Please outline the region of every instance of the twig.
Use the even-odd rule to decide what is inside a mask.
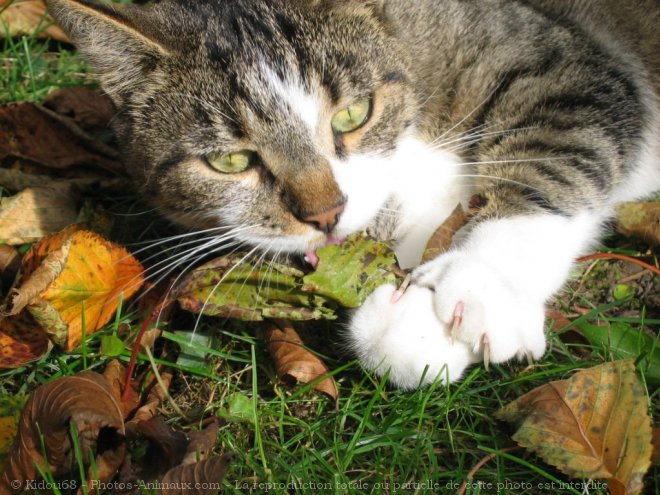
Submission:
[[[144,335],[151,325],[159,322],[162,314],[168,310],[173,301],[173,300],[166,296],[159,301],[142,324],[135,338],[132,348],[130,360],[126,372],[124,387],[123,399],[126,400],[131,379],[135,370],[138,356]]]
[[[158,370],[151,351],[148,347],[145,347],[145,352],[151,365],[153,373],[158,385],[172,407],[181,417],[187,420],[190,420],[190,417],[182,411],[173,399],[169,393],[168,388],[164,382]]]
[[[120,155],[118,151],[112,147],[101,141],[81,128],[77,123],[70,119],[57,113],[38,103],[34,105],[36,109],[60,123],[64,127],[69,131],[82,140],[94,151],[114,160],[118,160]],[[119,166],[113,168],[106,165],[100,165],[113,173],[117,173],[122,177],[124,170]]]
[[[156,319],[155,315],[153,313],[144,321],[137,335],[133,344],[129,364],[126,371],[124,387],[124,391],[122,395],[122,400],[127,400],[129,392],[130,382],[135,369],[142,339],[147,329]]]
[[[468,481],[471,481],[477,473],[484,465],[497,456],[500,452],[508,452],[520,449],[521,448],[517,446],[502,449],[497,453],[491,453],[482,458],[468,473],[465,480],[462,483],[458,491],[457,490],[457,495],[464,495],[467,489]]]
[[[627,276],[623,278],[618,281],[619,284],[625,284],[629,282],[631,282],[640,278],[646,274],[647,270],[646,269],[642,269],[637,272],[631,275]]]
[[[652,272],[656,275],[660,276],[660,269],[654,266],[632,257],[626,255],[614,253],[595,253],[590,255],[579,258],[576,261],[579,263],[592,260],[603,259],[615,259],[624,261],[632,263],[642,267]]]

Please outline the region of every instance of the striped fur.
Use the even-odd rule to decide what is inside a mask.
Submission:
[[[96,68],[103,86],[117,104],[116,128],[127,165],[142,190],[168,217],[190,227],[245,226],[238,240],[272,251],[303,252],[326,243],[328,234],[306,219],[346,204],[333,234],[344,235],[363,228],[395,242],[407,266],[418,264],[422,243],[458,202],[479,194],[483,207],[463,233],[454,253],[417,269],[414,282],[439,294],[432,307],[416,299],[410,307],[427,306],[446,333],[452,304],[467,308],[459,337],[463,368],[491,348],[494,360],[543,352],[542,311],[545,300],[562,284],[574,257],[591,243],[616,202],[660,190],[660,4],[655,0],[621,2],[606,0],[166,0],[143,7],[98,4],[85,0],[47,0],[48,8]],[[398,320],[405,312],[382,308],[383,295],[355,318],[351,339],[363,361],[375,368],[380,361],[399,371],[397,383],[410,388],[419,379],[420,369],[365,345],[392,329],[393,349],[399,348],[407,327]],[[332,134],[330,118],[360,97],[370,97],[373,105],[369,121],[353,134]],[[261,157],[256,164],[240,174],[220,174],[207,165],[206,154],[251,149]],[[509,337],[503,311],[516,312],[527,315]],[[556,267],[539,267],[526,255],[531,250],[542,250]],[[428,356],[437,371],[447,359]],[[375,317],[383,329],[375,333],[368,322]],[[478,285],[483,292],[478,299],[469,289]],[[411,359],[418,355],[416,346],[409,346]],[[561,241],[569,231],[573,239]]]

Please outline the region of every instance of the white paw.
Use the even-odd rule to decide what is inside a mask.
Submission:
[[[439,321],[433,309],[433,293],[426,288],[411,286],[396,304],[392,302],[392,295],[396,288],[390,284],[378,288],[354,314],[349,327],[349,340],[352,347],[365,367],[375,371],[382,376],[389,370],[389,381],[401,388],[410,389],[429,384],[439,377],[444,381],[454,381],[460,379],[466,367],[478,360],[465,343],[460,341],[451,342],[448,327]]]
[[[516,283],[517,274],[508,273],[506,268],[499,265],[496,258],[484,260],[469,252],[455,250],[419,267],[413,274],[413,285],[429,289],[433,292],[433,307],[440,322],[450,328],[453,338],[468,345],[472,352],[481,356],[485,361],[502,362],[510,359],[514,356],[540,358],[545,351],[544,320],[544,299],[538,296],[539,291],[522,283]]]

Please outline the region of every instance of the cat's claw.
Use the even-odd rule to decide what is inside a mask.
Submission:
[[[465,342],[475,354],[481,356],[486,368],[492,363],[500,363],[517,356],[523,359],[527,352],[537,358],[541,356],[545,348],[545,340],[543,330],[544,305],[541,299],[533,300],[528,291],[520,291],[521,284],[511,280],[510,274],[500,269],[488,259],[482,260],[468,252],[455,251],[443,255],[419,267],[414,271],[413,280],[417,286],[431,289],[433,296],[433,307],[439,321],[445,325],[450,342]]]
[[[491,353],[490,348],[490,342],[487,334],[483,334],[481,341],[482,341],[483,357],[483,361],[485,370],[487,371],[489,370]]]
[[[456,305],[454,311],[454,316],[450,333],[450,338],[453,343],[457,336],[463,319],[464,309],[464,303],[460,300]]]
[[[406,276],[400,286],[392,293],[391,300],[391,304],[396,304],[403,296],[406,290],[410,284],[412,279],[412,274],[408,273]]]

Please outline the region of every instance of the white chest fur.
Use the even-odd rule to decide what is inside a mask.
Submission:
[[[385,156],[378,153],[353,155],[344,160],[328,157],[338,184],[348,199],[346,208],[337,227],[337,235],[342,236],[366,228],[377,215],[393,215],[399,220],[393,237],[396,241],[396,253],[403,268],[418,265],[426,243],[439,224],[451,213],[458,203],[469,197],[469,192],[460,179],[460,159],[454,154],[433,148],[418,138],[411,135],[400,140],[395,151]],[[385,203],[397,205],[394,211],[384,207]]]

